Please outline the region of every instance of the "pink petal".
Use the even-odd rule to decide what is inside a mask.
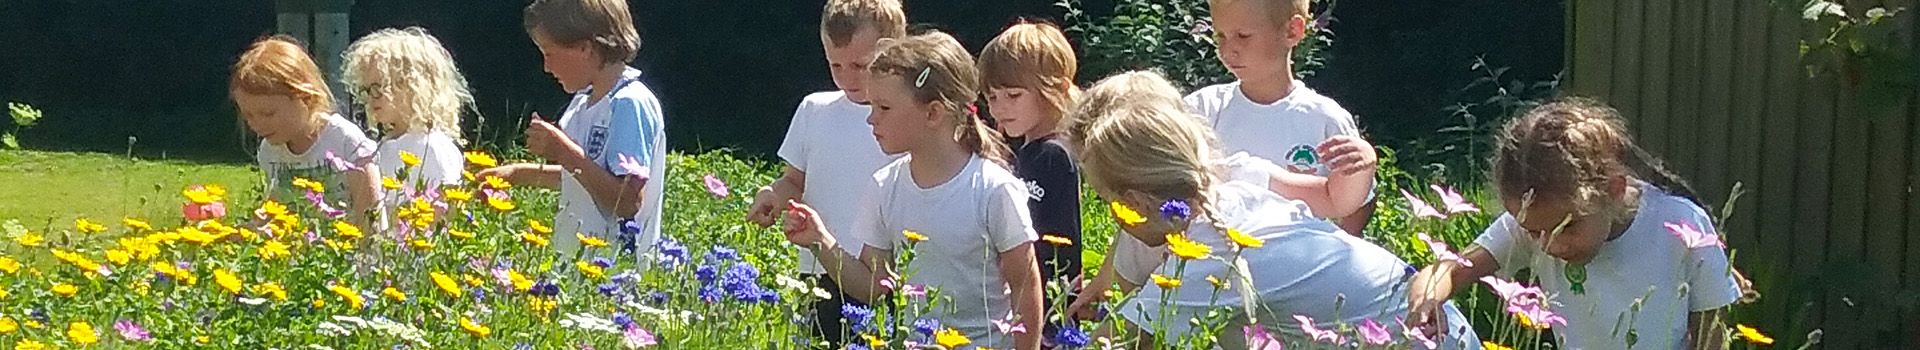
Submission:
[[[1392,342],[1392,336],[1385,326],[1378,323],[1371,319],[1365,319],[1360,326],[1359,330],[1368,344],[1377,345],[1383,345]]]
[[[1706,233],[1689,223],[1677,222],[1667,222],[1664,225],[1670,232],[1683,241],[1688,248],[1698,248],[1724,246],[1717,235]]]
[[[1262,327],[1255,325],[1246,325],[1242,327],[1246,338],[1245,342],[1250,350],[1284,350],[1284,345],[1280,341],[1276,339]]]
[[[1395,319],[1400,323],[1402,328],[1402,333],[1410,340],[1422,345],[1429,350],[1433,350],[1438,348],[1438,343],[1423,331],[1411,327],[1402,319]]]
[[[1403,189],[1402,192],[1404,198],[1410,203],[1411,209],[1417,217],[1429,217],[1437,219],[1442,219],[1447,216],[1440,212],[1420,198],[1413,195]]]
[[[1464,199],[1463,195],[1450,189],[1437,184],[1434,184],[1429,186],[1441,195],[1444,204],[1448,213],[1455,214],[1470,212],[1479,212],[1479,209],[1470,202]]]
[[[643,181],[648,180],[650,176],[650,172],[648,167],[640,165],[636,158],[625,154],[621,154],[617,157],[619,160],[618,165],[627,176],[637,176],[639,180]]]
[[[711,174],[707,174],[704,178],[705,185],[710,194],[711,194],[717,198],[726,198],[730,193],[727,186],[723,181]]]
[[[1455,261],[1464,267],[1472,267],[1473,263],[1451,251],[1445,243],[1434,239],[1426,233],[1422,232],[1417,234],[1419,239],[1427,243],[1430,249],[1436,257],[1435,262],[1450,260]]]

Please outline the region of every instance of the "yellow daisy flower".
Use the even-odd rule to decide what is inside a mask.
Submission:
[[[1187,239],[1183,234],[1176,233],[1167,235],[1167,241],[1169,250],[1177,257],[1188,260],[1206,258],[1211,252],[1211,247]]]
[[[1116,218],[1120,219],[1123,224],[1130,226],[1146,223],[1147,219],[1136,211],[1121,202],[1114,201],[1110,203],[1111,211]]]

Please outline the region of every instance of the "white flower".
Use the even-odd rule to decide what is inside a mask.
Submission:
[[[338,324],[323,321],[317,325],[317,332],[323,335],[339,337],[346,336],[351,334],[351,330],[343,327]]]

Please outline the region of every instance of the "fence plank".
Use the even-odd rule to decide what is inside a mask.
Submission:
[[[1799,115],[1800,90],[1805,80],[1797,58],[1798,17],[1787,11],[1773,8],[1764,3],[1760,5],[1768,12],[1767,48],[1766,117],[1763,130],[1764,144],[1763,175],[1751,198],[1760,212],[1758,261],[1746,266],[1753,268],[1751,277],[1763,293],[1760,301],[1762,308],[1758,316],[1742,321],[1756,321],[1768,329],[1790,330],[1790,315],[1796,302],[1787,291],[1793,284],[1790,252],[1799,233],[1791,228],[1798,211],[1794,207],[1794,186],[1799,160],[1794,156],[1798,146],[1796,142],[1796,120]]]
[[[1795,187],[1793,220],[1794,244],[1793,274],[1795,285],[1808,287],[1806,297],[1816,302],[1808,311],[1804,329],[1822,328],[1826,322],[1824,308],[1828,306],[1827,289],[1820,277],[1826,262],[1828,219],[1831,208],[1829,204],[1830,160],[1832,147],[1835,92],[1837,85],[1830,79],[1810,79],[1802,95],[1801,112],[1796,118],[1797,145],[1795,159],[1804,165],[1797,167]]]
[[[1672,115],[1672,99],[1670,95],[1670,85],[1677,75],[1667,57],[1671,57],[1674,37],[1673,25],[1676,21],[1673,12],[1673,1],[1646,1],[1644,54],[1637,60],[1643,62],[1645,80],[1641,82],[1641,111],[1627,116],[1635,121],[1632,127],[1642,146],[1658,155],[1667,150],[1663,142],[1669,138],[1667,124]]]
[[[1611,2],[1600,0],[1576,0],[1570,2],[1573,33],[1570,54],[1566,61],[1570,67],[1569,85],[1574,94],[1601,97],[1611,89],[1612,65],[1610,50],[1613,32],[1612,6]]]
[[[1670,165],[1678,174],[1698,177],[1697,153],[1700,133],[1698,129],[1700,118],[1701,57],[1703,53],[1701,46],[1706,22],[1704,18],[1706,1],[1675,2],[1673,32],[1675,39],[1671,57],[1672,69],[1676,73],[1670,83],[1673,106],[1667,122],[1668,132],[1660,153],[1670,161]]]
[[[1761,136],[1766,104],[1766,74],[1753,72],[1768,72],[1770,55],[1767,39],[1769,26],[1767,2],[1737,1],[1739,22],[1734,32],[1739,37],[1734,57],[1738,63],[1733,67],[1734,89],[1733,106],[1729,127],[1736,132],[1729,150],[1729,163],[1733,171],[1733,181],[1722,184],[1740,183],[1747,194],[1753,194],[1758,187],[1761,177],[1761,166],[1764,155]],[[1730,237],[1758,244],[1758,204],[1753,197],[1744,196],[1735,206],[1726,228],[1737,234]],[[1745,249],[1750,254],[1759,252],[1749,243]]]
[[[1836,302],[1827,307],[1827,322],[1825,326],[1832,338],[1829,347],[1846,349],[1859,346],[1858,339],[1865,335],[1866,328],[1858,319],[1861,304],[1872,292],[1860,285],[1872,273],[1859,269],[1871,268],[1863,260],[1865,198],[1867,171],[1868,140],[1867,126],[1859,109],[1854,106],[1846,88],[1841,86],[1835,114],[1831,120],[1833,129],[1830,191],[1828,200],[1831,204],[1827,232],[1829,240],[1826,253],[1830,268],[1829,275],[1841,278],[1840,283],[1829,285],[1841,288],[1828,297]]]
[[[1739,131],[1728,128],[1731,107],[1731,70],[1736,69],[1732,50],[1736,37],[1733,30],[1737,7],[1735,0],[1700,1],[1706,4],[1705,26],[1699,45],[1702,49],[1700,68],[1701,84],[1698,100],[1701,106],[1699,111],[1698,138],[1693,141],[1698,148],[1695,153],[1696,172],[1689,174],[1697,179],[1701,191],[1709,201],[1718,201],[1727,194],[1728,158],[1731,137]]]
[[[1643,78],[1640,67],[1645,60],[1641,54],[1641,36],[1644,30],[1643,17],[1643,10],[1646,0],[1614,0],[1615,9],[1612,53],[1613,61],[1612,87],[1605,101],[1625,115],[1638,116],[1645,110],[1640,104]]]

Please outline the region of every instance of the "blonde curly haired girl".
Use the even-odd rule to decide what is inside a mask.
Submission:
[[[376,157],[384,182],[404,184],[409,190],[428,185],[456,184],[462,180],[461,115],[473,105],[473,97],[466,81],[442,43],[419,26],[402,29],[382,29],[356,40],[344,55],[343,77],[355,102],[364,106],[369,123],[382,135]]]

